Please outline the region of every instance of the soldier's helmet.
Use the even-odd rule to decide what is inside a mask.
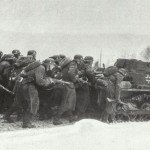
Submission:
[[[66,58],[66,56],[62,54],[59,55],[60,59],[62,59]]]
[[[36,59],[36,54],[37,54],[35,50],[29,50],[27,53],[27,57],[32,57],[35,61]]]
[[[72,60],[68,57],[65,57],[67,58],[62,59],[59,64],[61,68],[63,68],[69,64]]]
[[[5,54],[2,58],[1,62],[2,61],[8,61],[12,62],[13,60],[13,62],[17,60],[16,59],[13,54]]]
[[[103,74],[105,75],[103,76],[109,76],[114,74],[118,72],[118,68],[115,66],[108,66],[110,67],[106,68]]]
[[[84,59],[85,62],[93,62],[93,60],[94,60],[92,56],[86,56]]]
[[[29,50],[27,53],[27,55],[35,55],[36,53],[36,51],[34,50]]]
[[[45,64],[49,63],[47,64],[54,64],[55,62],[56,61],[52,58],[48,58],[44,60],[43,63]]]
[[[59,55],[55,55],[48,57],[51,58],[55,60],[58,60]]]
[[[16,49],[12,51],[12,54],[15,55],[20,55],[20,51]]]
[[[75,55],[74,57],[75,61],[77,59],[83,59],[83,56],[79,54]]]

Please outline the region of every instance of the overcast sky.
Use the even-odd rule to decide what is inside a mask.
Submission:
[[[119,56],[121,51],[129,51],[138,52],[145,47],[150,43],[150,0],[0,0],[0,48],[5,51],[3,52],[10,51],[15,48],[19,48],[25,53],[29,49],[37,49],[39,52],[39,57],[42,58],[48,55],[56,53],[62,52],[66,54],[73,55],[79,52],[84,55],[89,55],[93,54],[96,59],[99,55],[100,49],[102,49],[105,57],[106,55],[105,61],[115,55]]]

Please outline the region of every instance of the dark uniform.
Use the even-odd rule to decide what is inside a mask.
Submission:
[[[98,106],[97,105],[98,92],[97,91],[95,87],[96,80],[95,77],[94,70],[92,66],[93,62],[93,57],[89,56],[86,56],[84,59],[85,67],[86,69],[85,70],[86,76],[88,79],[90,91],[90,104],[89,111],[91,112],[99,110]]]
[[[24,128],[29,127],[29,128],[34,126],[32,125],[31,124],[31,120],[32,116],[36,114],[39,108],[39,100],[37,87],[41,87],[46,88],[53,82],[51,78],[46,77],[45,72],[45,68],[44,66],[40,64],[40,62],[35,61],[29,65],[24,69],[25,71],[26,72],[21,75],[22,77],[16,83],[15,94],[16,92],[14,105],[18,105],[18,106],[22,107],[23,111],[23,126]]]
[[[110,116],[112,120],[110,121],[115,121],[115,113],[114,108],[115,108],[117,103],[119,99],[119,92],[120,88],[119,86],[121,82],[125,76],[126,74],[126,70],[124,69],[119,69],[114,66],[110,66],[112,67],[108,67],[105,71],[104,74],[108,74],[106,75],[108,76],[104,75],[106,76],[105,79],[106,83],[107,81],[106,92],[106,107],[104,113],[102,117],[103,121],[108,121],[108,120]]]
[[[40,102],[39,115],[39,119],[42,120],[48,119],[52,117],[53,113],[52,114],[52,110],[51,108],[56,105],[54,104],[58,102],[56,101],[60,101],[60,96],[62,91],[59,92],[59,88],[57,88],[56,84],[52,84],[48,89],[38,88]],[[46,76],[48,77],[60,79],[58,76],[60,71],[56,64],[55,65],[54,59],[50,58],[47,59],[43,61],[43,66],[44,66],[48,63],[50,63],[50,66],[48,70],[46,70]]]
[[[12,72],[11,73],[11,79],[9,85],[11,85],[11,90],[14,89],[14,84],[15,86],[15,87],[19,87],[19,83],[17,82],[16,84],[16,81],[20,79],[20,74],[24,67],[25,67],[31,63],[33,62],[33,60],[27,57],[22,57],[18,59],[17,60],[15,64],[14,63],[14,68]],[[19,121],[22,114],[22,111],[18,106],[17,104],[15,107],[14,103],[6,112],[5,117],[4,115],[4,119],[5,119],[9,122],[13,122],[13,121],[10,117],[11,114],[15,112],[17,112],[17,118]],[[20,94],[18,93],[17,93],[15,94]]]
[[[74,83],[78,80],[76,79],[77,71],[77,64],[73,61],[72,61],[68,58],[66,58],[62,60],[60,64],[62,71],[62,78],[65,82],[66,81],[71,83],[69,85],[65,84],[63,85],[62,90],[62,98],[59,110],[58,109],[58,113],[56,117],[55,119],[54,117],[54,122],[52,123],[56,124],[60,124],[61,122],[60,123],[59,119],[64,112],[67,112],[69,116],[69,121],[73,121],[75,118],[73,116],[73,112],[75,111],[76,101],[76,93]]]
[[[68,59],[69,61],[68,60],[68,64],[61,66],[62,68],[62,78],[65,82],[66,81],[70,82],[70,85],[66,85],[66,89],[68,89],[68,95],[67,94],[65,95],[66,99],[66,104],[69,102],[70,104],[68,106],[66,105],[66,110],[70,110],[74,111],[75,110],[76,100],[76,96],[74,82],[75,84],[77,80],[76,76],[78,72],[77,68],[77,64],[73,61],[70,60],[67,57],[66,60]],[[68,96],[68,100],[67,99]],[[65,110],[64,111],[65,113]]]
[[[8,55],[4,55],[1,62],[0,63],[0,84],[1,84],[5,87],[10,89],[11,90],[9,86],[9,81],[11,74],[12,68],[13,70],[13,65],[15,60],[12,54],[6,54]],[[10,106],[13,101],[12,96],[8,95],[8,93],[3,92],[5,91],[0,90],[1,95],[0,98],[0,106],[1,111],[5,111]]]
[[[74,63],[75,61],[77,65],[78,73],[77,72],[78,79],[76,83],[75,82],[76,92],[76,97],[77,101],[76,102],[76,108],[75,112],[78,117],[85,113],[86,110],[89,104],[90,100],[89,90],[88,79],[86,75],[86,68],[83,60],[83,56],[81,55],[75,55],[74,58]]]

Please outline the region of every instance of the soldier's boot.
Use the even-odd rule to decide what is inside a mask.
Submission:
[[[60,115],[59,113],[55,115],[53,119],[53,123],[54,125],[58,125],[63,124],[60,119],[61,117],[61,113]]]
[[[109,123],[109,119],[108,121],[109,117],[109,114],[105,111],[102,113],[101,120],[103,122]]]
[[[72,111],[68,111],[69,121],[70,123],[74,122],[78,120],[78,116],[74,115],[73,115]]]
[[[28,112],[25,112],[23,116],[23,121],[22,128],[35,128],[36,126],[31,124],[32,114]]]

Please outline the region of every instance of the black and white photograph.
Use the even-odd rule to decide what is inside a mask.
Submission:
[[[0,150],[150,150],[150,46],[150,0],[0,0]]]

